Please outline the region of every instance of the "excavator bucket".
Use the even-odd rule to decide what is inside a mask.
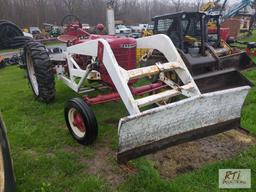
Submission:
[[[117,157],[119,163],[122,163],[140,156],[154,152],[164,148],[197,139],[240,127],[240,119],[241,109],[252,84],[239,73],[235,70],[229,70],[196,77],[195,81],[201,91],[202,95],[189,98],[163,106],[145,111],[138,115],[130,116],[121,119],[119,123],[119,151]]]
[[[245,51],[241,51],[223,56],[219,56],[219,53],[215,50],[208,47],[212,54],[209,54],[205,56],[201,56],[195,57],[190,54],[184,54],[184,52],[180,52],[182,57],[187,64],[191,72],[194,76],[201,74],[207,73],[212,70],[221,70],[225,69],[234,68],[239,71],[241,71],[256,67],[256,65],[252,59]]]
[[[254,67],[256,67],[256,66],[253,61],[247,53],[243,51],[240,52],[225,56],[219,58],[220,60],[220,66],[223,68],[235,68],[240,71],[243,70]]]
[[[104,40],[98,40],[98,52],[99,58],[106,68],[129,114],[129,116],[120,119],[118,128],[119,142],[119,150],[117,156],[118,163],[122,163],[135,158],[158,150],[163,148],[224,131],[240,127],[240,119],[241,109],[252,84],[236,70],[225,70],[203,75],[197,76],[193,78],[169,37],[165,35],[155,35],[153,36],[136,39],[136,45],[138,49],[156,49],[164,55],[167,61],[166,63],[157,62],[152,65],[130,70],[126,70],[118,64],[108,43]],[[151,94],[138,97],[134,96],[133,88],[129,86],[129,82],[138,79],[151,76],[158,75],[158,81],[166,88],[157,91],[152,90]],[[180,82],[179,84],[171,77],[170,73],[175,73]],[[167,102],[178,96],[180,100],[174,102]],[[154,108],[152,104],[159,104]]]

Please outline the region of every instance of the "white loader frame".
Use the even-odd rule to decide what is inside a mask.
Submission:
[[[154,36],[137,39],[137,48],[157,49],[167,58],[168,62],[163,64],[157,63],[156,65],[142,68],[133,69],[128,71],[121,67],[119,65],[114,55],[108,42],[103,39],[94,40],[68,47],[66,52],[62,53],[67,60],[69,71],[69,77],[64,75],[64,70],[61,66],[57,66],[57,73],[59,78],[72,89],[77,93],[82,87],[84,82],[91,73],[91,65],[88,65],[86,70],[81,69],[72,56],[76,54],[81,55],[91,56],[95,58],[99,55],[99,44],[101,44],[103,48],[103,54],[102,61],[106,68],[118,92],[130,115],[138,114],[141,112],[139,108],[182,94],[188,97],[195,96],[199,96],[200,92],[191,75],[172,42],[168,36],[164,35],[156,35]],[[134,79],[139,78],[160,73],[160,79],[173,89],[157,94],[135,100],[128,85],[128,81]],[[167,71],[175,71],[184,84],[182,87],[178,86],[173,82],[165,77],[164,72]],[[79,82],[77,82],[77,78],[79,78]]]
[[[95,58],[100,56],[102,61],[118,92],[129,114],[129,116],[120,119],[118,128],[119,140],[119,144],[118,161],[125,161],[136,157],[163,146],[167,146],[168,138],[174,138],[192,131],[201,132],[206,132],[213,127],[220,124],[222,125],[216,128],[221,129],[226,122],[240,122],[240,115],[242,106],[246,96],[251,86],[244,86],[202,94],[197,86],[178,52],[169,37],[165,35],[156,35],[137,39],[137,48],[155,49],[159,51],[164,55],[168,62],[166,63],[156,63],[155,65],[131,70],[126,70],[119,66],[108,42],[103,39],[94,40],[68,47],[62,58],[68,60],[69,77],[64,75],[64,70],[61,66],[57,66],[57,74],[60,79],[76,92],[80,91],[84,82],[92,72],[92,68],[90,64],[85,71],[81,69],[72,56],[76,54],[90,56]],[[153,74],[159,74],[159,80],[165,83],[170,89],[162,92],[141,98],[135,99],[128,85],[129,80],[145,77]],[[140,108],[157,102],[166,100],[177,95],[183,95],[187,97],[182,100],[147,110],[142,112]],[[164,75],[168,71],[175,71],[177,75],[184,85],[180,86]],[[162,144],[156,146],[157,141]]]

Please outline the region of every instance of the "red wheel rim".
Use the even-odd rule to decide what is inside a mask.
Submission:
[[[71,128],[73,132],[76,136],[76,137],[83,138],[85,135],[86,137],[86,128],[83,116],[82,115],[76,108],[71,108],[70,110],[69,108],[68,117],[69,123]]]
[[[74,115],[73,119],[74,118],[73,122],[72,122],[74,126],[75,126],[82,132],[86,132],[86,128],[82,117],[80,113],[76,111],[75,111],[73,115]]]

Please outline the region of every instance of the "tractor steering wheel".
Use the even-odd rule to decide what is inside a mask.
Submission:
[[[82,28],[82,25],[80,21],[79,17],[78,17],[75,15],[69,14],[71,15],[67,15],[62,19],[61,24],[61,26],[69,26],[73,24],[75,24],[79,25],[80,28]]]

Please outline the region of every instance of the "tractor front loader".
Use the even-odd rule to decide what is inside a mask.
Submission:
[[[83,99],[77,98],[69,100],[66,105],[64,112],[67,126],[73,138],[82,144],[90,144],[95,141],[98,133],[98,126],[96,118],[90,105],[98,104],[120,100],[124,103],[129,115],[120,119],[118,127],[119,145],[117,160],[121,163],[175,144],[240,127],[240,115],[242,106],[246,96],[252,84],[235,70],[216,72],[199,76],[194,80],[174,45],[169,37],[161,34],[137,39],[125,38],[119,38],[112,36],[83,34],[78,25],[71,26],[72,33],[59,37],[69,44],[65,52],[51,55],[49,56],[43,46],[33,42],[28,43],[24,51],[29,81],[36,98],[43,101],[49,102],[54,99],[55,88],[54,83],[54,71],[65,84],[76,92],[81,94]],[[136,68],[136,49],[147,49],[156,50],[165,56],[165,62],[157,62],[149,66]],[[90,82],[98,82],[96,96],[90,97],[89,92],[96,90],[95,86],[90,86]],[[145,79],[152,76],[156,76],[158,80],[153,83],[149,81],[145,83]],[[101,89],[107,89],[104,94],[100,94]],[[78,27],[79,35],[73,35]],[[145,84],[140,84],[140,79]],[[172,101],[174,97],[179,99]]]

